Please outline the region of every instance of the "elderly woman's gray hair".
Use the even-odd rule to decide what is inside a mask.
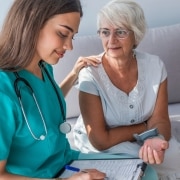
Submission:
[[[115,27],[124,27],[128,29],[128,30],[132,30],[134,32],[136,44],[134,45],[137,46],[143,38],[145,34],[146,30],[146,21],[144,15],[143,9],[135,2],[130,0],[112,0],[102,8],[99,12],[97,18],[97,25],[98,29],[103,27],[101,26],[102,21],[105,21],[111,25]]]

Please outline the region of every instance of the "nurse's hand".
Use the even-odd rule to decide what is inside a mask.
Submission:
[[[79,73],[80,70],[84,67],[89,66],[93,66],[97,67],[101,62],[98,58],[98,56],[91,56],[87,57],[79,57],[70,73],[67,75],[65,79],[61,82],[60,87],[65,97],[69,91],[72,87],[76,81],[78,77]]]
[[[99,171],[95,169],[87,169],[89,170],[85,170],[85,172],[80,172],[75,174],[71,177],[66,179],[57,178],[57,180],[59,179],[60,180],[104,180],[106,176],[106,174]]]
[[[79,57],[74,66],[72,70],[74,73],[74,74],[78,75],[80,70],[84,67],[89,66],[95,66],[95,67],[99,65],[101,63],[99,59],[98,60],[98,56],[89,56],[87,57]]]
[[[140,158],[143,159],[144,162],[151,164],[161,164],[163,162],[165,153],[165,150],[168,149],[169,145],[168,141],[162,139],[158,137],[153,137],[155,138],[145,140],[145,141],[142,147],[140,148],[139,155]]]

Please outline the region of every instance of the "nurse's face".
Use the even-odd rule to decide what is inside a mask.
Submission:
[[[36,53],[35,57],[38,61],[42,59],[46,62],[50,64],[56,64],[60,58],[62,58],[67,50],[71,50],[73,49],[72,40],[74,36],[78,31],[78,29],[80,21],[80,13],[76,12],[71,12],[73,13],[60,14],[55,16],[48,20],[40,32],[37,44]]]

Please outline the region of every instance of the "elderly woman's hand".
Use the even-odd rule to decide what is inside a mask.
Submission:
[[[169,145],[169,143],[165,140],[162,139],[158,137],[153,137],[155,138],[145,140],[145,141],[142,147],[140,148],[139,155],[140,158],[144,160],[143,161],[148,163],[151,164],[161,164],[163,162],[164,158],[165,150],[168,149]]]

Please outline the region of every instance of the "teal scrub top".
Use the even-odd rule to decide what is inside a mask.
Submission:
[[[61,133],[58,126],[63,122],[63,119],[59,101],[58,100],[57,95],[46,73],[43,70],[43,81],[26,70],[22,70],[18,72],[19,76],[25,78],[31,86],[33,90],[45,121],[45,123],[47,130],[47,136],[46,134],[42,119],[37,108],[29,89],[24,83],[20,82],[18,83],[21,93],[21,98],[30,129],[28,127],[22,112],[19,101],[14,89],[14,82],[16,78],[13,72],[8,72],[0,71],[0,112],[0,160],[7,160],[6,170],[11,173],[30,177],[45,178],[51,178],[55,176],[63,166],[72,160],[78,158],[79,152],[70,149],[70,146],[65,134]],[[54,81],[63,105],[62,109],[66,112],[66,107],[64,98],[62,92],[56,83]],[[35,140],[30,131],[38,138],[42,135],[46,135],[44,140]],[[46,64],[46,68],[51,76],[53,76],[52,72],[52,67]]]

